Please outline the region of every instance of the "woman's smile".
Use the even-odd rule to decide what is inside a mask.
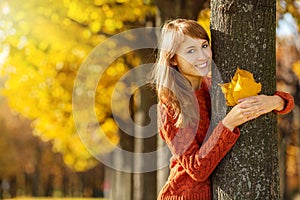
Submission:
[[[198,68],[202,69],[207,67],[207,62],[204,63],[195,65],[196,68]]]

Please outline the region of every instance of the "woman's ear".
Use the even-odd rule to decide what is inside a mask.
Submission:
[[[177,62],[174,56],[170,61],[170,64],[173,66],[177,66],[178,63]]]

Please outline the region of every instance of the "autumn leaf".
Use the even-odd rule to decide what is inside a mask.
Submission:
[[[256,83],[254,79],[253,74],[245,70],[240,69],[238,68],[234,76],[231,81],[232,82],[221,84],[219,84],[221,87],[223,94],[225,95],[226,103],[229,106],[233,106],[237,104],[239,99],[245,98],[251,96],[257,95],[261,90],[261,83]]]

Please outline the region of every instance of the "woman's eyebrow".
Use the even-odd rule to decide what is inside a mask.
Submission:
[[[192,45],[194,46],[189,46],[185,48],[187,49],[196,48],[196,46]]]

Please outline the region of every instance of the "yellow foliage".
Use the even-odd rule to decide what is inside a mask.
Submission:
[[[294,62],[292,66],[292,69],[294,73],[295,73],[299,80],[300,80],[300,60],[299,60],[295,62]]]
[[[1,31],[0,56],[0,76],[5,79],[4,88],[0,91],[6,97],[11,108],[32,120],[33,133],[43,140],[52,142],[54,151],[62,153],[66,164],[77,171],[81,171],[95,166],[96,161],[80,140],[74,123],[72,107],[72,100],[73,84],[80,66],[83,61],[94,48],[109,36],[126,29],[125,24],[136,24],[140,26],[146,15],[153,14],[155,10],[154,6],[145,5],[143,0],[88,0],[84,1],[74,0],[46,0],[42,1],[30,0],[21,3],[17,0],[4,0],[3,4],[7,5],[10,9],[5,13],[0,10],[0,27]],[[99,135],[102,143],[95,147],[97,154],[106,153],[114,148],[119,141],[118,128],[111,117],[111,96],[115,85],[119,78],[132,66],[138,66],[140,59],[133,55],[127,55],[112,63],[100,79],[96,94],[95,110],[100,126]],[[9,52],[10,56],[1,56]],[[112,56],[117,52],[111,51]],[[113,43],[111,49],[115,49]]]
[[[233,106],[237,104],[238,104],[238,100],[244,98],[256,95],[261,91],[261,83],[256,83],[254,79],[253,74],[245,70],[243,70],[238,68],[231,82],[223,84],[219,84],[221,87],[222,91],[225,95],[226,103],[229,106]]]
[[[289,145],[288,145],[286,150],[287,156],[286,160],[287,162],[287,167],[286,171],[288,176],[295,176],[297,173],[297,155],[299,155],[299,148],[297,146]]]
[[[102,131],[105,135],[110,141],[113,146],[117,145],[119,141],[119,136],[115,133],[118,132],[118,127],[115,122],[112,118],[107,118],[101,126],[101,129]]]
[[[210,9],[205,9],[201,10],[198,16],[198,23],[203,26],[204,30],[205,29],[209,36],[209,38],[211,38],[210,27]]]

